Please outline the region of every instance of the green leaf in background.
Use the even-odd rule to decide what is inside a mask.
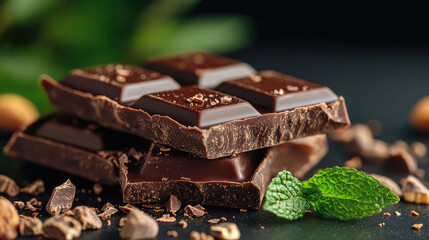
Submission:
[[[303,182],[303,196],[310,201],[315,211],[322,215],[323,217],[332,218],[343,220],[358,219],[372,215],[381,212],[382,208],[398,202],[399,198],[391,192],[389,188],[380,183],[379,181],[363,172],[344,167],[335,167],[331,168],[327,168],[321,171],[308,180]]]
[[[303,217],[309,207],[309,203],[306,199],[302,197],[302,184],[297,178],[293,177],[291,173],[287,171],[281,171],[277,177],[273,178],[267,189],[266,196],[266,200],[263,207],[265,211],[266,210],[272,212],[278,216],[285,218],[289,220],[294,220]]]

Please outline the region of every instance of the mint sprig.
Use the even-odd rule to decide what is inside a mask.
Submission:
[[[381,212],[382,208],[399,201],[398,197],[376,179],[363,172],[344,167],[325,168],[307,181],[301,182],[286,171],[280,172],[277,177],[273,178],[267,189],[266,200],[263,208],[276,214],[277,216],[292,220],[303,217],[311,204],[316,212],[322,216],[328,218],[335,218],[341,220],[359,219],[365,217]]]

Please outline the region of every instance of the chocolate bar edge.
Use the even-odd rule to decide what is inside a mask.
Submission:
[[[189,152],[202,158],[213,159],[234,154],[277,145],[298,138],[325,133],[336,129],[348,127],[350,122],[345,103],[344,98],[340,96],[337,101],[329,103],[322,103],[307,107],[302,107],[289,111],[267,114],[242,120],[237,120],[203,129],[196,127],[185,126],[166,116],[155,115],[151,116],[144,111],[123,106],[104,96],[95,96],[64,86],[45,75],[41,77],[41,84],[47,93],[52,104],[62,111],[75,115],[84,119],[98,122],[102,126],[138,135],[159,143],[170,146],[183,151]],[[252,124],[255,131],[248,130]],[[270,123],[270,118],[278,118]],[[239,139],[241,135],[247,138]],[[128,122],[127,119],[134,119]],[[186,139],[185,142],[179,139]]]

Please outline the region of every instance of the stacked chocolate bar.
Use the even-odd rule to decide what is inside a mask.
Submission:
[[[218,56],[202,53],[192,53],[146,62],[143,67],[115,64],[95,68],[74,70],[58,83],[46,76],[42,76],[42,84],[52,103],[62,112],[45,117],[25,129],[15,133],[5,149],[6,154],[81,176],[88,179],[109,184],[121,184],[124,201],[130,203],[165,203],[172,194],[178,197],[183,203],[256,209],[260,207],[266,187],[272,177],[282,170],[288,170],[300,178],[325,155],[327,148],[325,133],[350,125],[344,99],[334,94],[329,88],[272,71],[257,72],[248,64]]]

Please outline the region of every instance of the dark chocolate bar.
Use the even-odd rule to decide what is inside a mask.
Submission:
[[[150,69],[172,77],[182,85],[197,85],[203,88],[213,88],[220,84],[223,81],[245,77],[256,72],[250,65],[239,61],[227,58],[206,53],[188,53],[167,58],[158,59],[149,61],[144,64],[144,68]]]
[[[310,106],[300,107],[280,112],[266,112],[258,116],[241,119],[202,128],[178,122],[180,120],[167,116],[163,116],[156,114],[152,115],[142,110],[122,105],[117,102],[103,96],[96,96],[58,83],[46,76],[42,76],[42,84],[52,103],[60,110],[87,120],[94,121],[105,127],[131,133],[180,150],[188,152],[203,158],[214,159],[234,154],[277,145],[295,139],[325,133],[337,129],[347,127],[350,123],[343,97],[329,103],[321,102]]]
[[[173,149],[153,144],[144,161],[136,160],[131,156],[123,155],[120,159],[120,181],[123,191],[123,198],[125,202],[133,204],[140,203],[166,203],[172,195],[176,196],[183,204],[197,204],[248,209],[258,209],[261,204],[266,188],[270,181],[279,171],[288,170],[298,177],[303,177],[308,170],[320,161],[327,151],[326,135],[318,135],[288,142],[268,149],[262,149],[213,160],[202,159],[193,155]]]
[[[334,93],[328,87],[313,83],[312,83],[273,71],[262,71],[260,73],[243,78],[224,82],[215,89],[218,91],[223,92],[246,100],[256,106],[259,106],[270,111],[279,112],[305,106],[316,104],[323,102],[332,102],[337,100],[338,96]]]
[[[71,71],[69,75],[62,79],[61,83],[67,86],[96,95],[104,95],[120,103],[125,105],[133,103],[142,96],[148,93],[170,90],[179,88],[181,86],[170,77],[156,72],[134,66],[117,64],[109,64],[109,65],[87,69],[79,69]]]
[[[100,127],[98,125],[60,114],[54,114],[41,119],[31,125],[25,129],[15,133],[4,149],[5,154],[15,157],[20,157],[32,162],[66,172],[80,176],[87,179],[112,185],[118,183],[118,166],[117,157],[130,150],[135,149],[145,149],[140,152],[146,152],[149,148],[149,142],[142,138],[135,136]]]

